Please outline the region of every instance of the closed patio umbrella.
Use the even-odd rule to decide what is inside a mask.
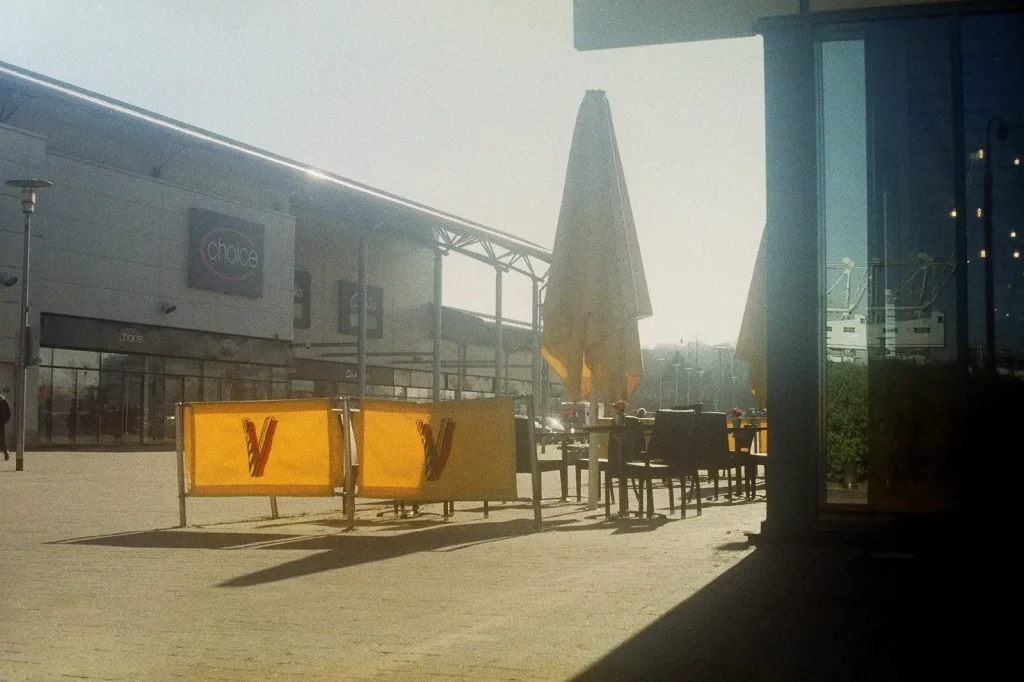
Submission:
[[[746,363],[748,367],[750,389],[755,396],[760,408],[764,409],[767,403],[766,352],[766,307],[764,272],[766,234],[763,232],[754,267],[736,348],[735,356]]]
[[[579,400],[596,390],[608,403],[627,398],[643,379],[643,364],[637,321],[653,314],[608,101],[603,91],[591,90],[586,93],[579,110],[571,148],[543,312],[542,356],[559,376],[573,400]],[[591,441],[589,506],[595,509],[599,486],[596,451]],[[591,420],[596,419],[597,400],[592,399]]]

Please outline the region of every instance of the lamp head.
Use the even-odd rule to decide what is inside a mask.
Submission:
[[[160,307],[161,311],[165,314],[170,314],[176,310],[176,304],[169,302],[161,302]]]
[[[18,281],[18,276],[5,274],[0,277],[0,281],[4,287],[11,287],[15,285]]]
[[[8,180],[5,185],[17,188],[21,190],[21,194],[20,198],[22,206],[22,212],[26,214],[30,214],[34,212],[36,200],[36,190],[44,188],[51,187],[52,183],[46,180],[34,179],[16,179],[12,180]]]

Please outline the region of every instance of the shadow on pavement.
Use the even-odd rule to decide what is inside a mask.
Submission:
[[[358,520],[356,525],[386,531],[407,531],[381,535],[362,535],[338,531],[319,534],[166,529],[116,534],[58,541],[49,544],[102,546],[130,548],[204,549],[219,550],[248,549],[278,549],[312,551],[318,553],[221,583],[221,587],[246,587],[403,556],[419,552],[440,551],[450,552],[533,533],[533,520],[523,519],[460,524],[436,522],[432,518],[384,522]],[[544,521],[544,532],[600,531],[621,534],[654,531],[671,521],[667,519],[639,519],[605,520],[602,515],[595,521],[549,518]],[[332,527],[336,522],[322,519],[296,521],[300,523]]]
[[[862,548],[764,547],[756,551],[575,678],[579,681],[652,679],[719,680],[809,680],[941,679],[960,668],[955,658],[965,643],[957,595],[962,593],[962,579],[950,562],[933,556],[872,553]],[[738,549],[731,543],[718,549]]]

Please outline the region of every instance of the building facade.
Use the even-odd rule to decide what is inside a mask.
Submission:
[[[40,195],[33,223],[30,301],[30,346],[26,444],[41,447],[166,446],[174,440],[174,404],[183,401],[358,395],[359,253],[365,247],[367,294],[365,364],[365,395],[418,401],[434,397],[434,298],[438,259],[455,249],[440,249],[438,235],[465,229],[496,242],[526,248],[540,265],[548,252],[512,237],[275,156],[8,65],[0,65],[0,177],[42,177],[55,184]],[[501,384],[495,387],[494,364],[468,362],[478,355],[494,357],[495,344],[480,339],[452,340],[442,330],[439,398],[533,392],[532,349],[509,345],[502,357]],[[10,396],[14,387],[20,282],[0,288],[0,389]],[[5,282],[21,277],[22,217],[13,188],[0,202],[0,274]]]
[[[1024,233],[1024,5],[1019,2],[886,2],[882,0],[809,0],[643,3],[644,8],[605,0],[575,0],[575,45],[588,49],[761,35],[764,48],[767,186],[766,247],[767,399],[771,417],[766,534],[784,535],[915,520],[959,518],[976,506],[970,491],[977,484],[975,458],[1010,445],[1011,438],[992,425],[1014,420],[1024,402],[1019,366],[1024,355],[1024,275],[1020,245]]]

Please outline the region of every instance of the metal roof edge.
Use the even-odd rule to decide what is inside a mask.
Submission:
[[[444,227],[458,233],[497,244],[507,249],[550,262],[552,252],[539,245],[516,236],[381,190],[256,147],[85,89],[5,62],[0,61],[0,73],[44,90],[81,101],[167,129],[201,141],[305,174],[311,178],[331,183],[428,216],[445,223]]]

